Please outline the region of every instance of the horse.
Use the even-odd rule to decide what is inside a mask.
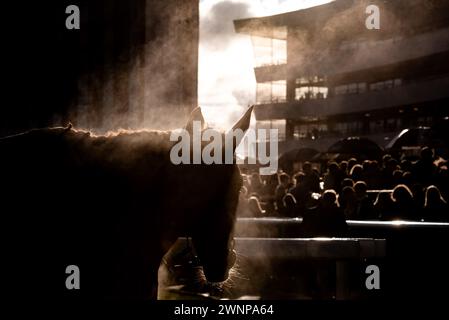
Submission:
[[[153,299],[157,298],[158,270],[163,256],[181,235],[191,238],[207,281],[217,283],[225,281],[235,260],[235,254],[232,249],[233,228],[236,218],[236,209],[242,181],[237,164],[173,164],[170,158],[170,150],[176,142],[171,140],[169,131],[120,131],[103,135],[95,135],[88,131],[78,130],[68,126],[33,130],[0,139],[0,208],[2,223],[2,274],[6,275],[1,287],[12,298],[22,299],[29,296],[35,299]],[[78,271],[78,288],[67,288],[67,266],[76,266]],[[192,130],[194,121],[200,121],[203,131],[206,125],[200,109],[193,110],[185,129]],[[231,130],[240,129],[245,133],[249,126],[251,114],[250,108]],[[233,152],[240,142],[235,140]]]

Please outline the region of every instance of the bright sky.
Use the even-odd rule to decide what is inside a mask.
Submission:
[[[254,57],[250,36],[236,34],[233,25],[233,20],[241,18],[264,16],[297,10],[330,2],[331,0],[206,0],[200,0],[200,36],[199,59],[199,105],[201,106],[207,122],[213,127],[227,129],[239,118],[247,107],[255,102],[256,83],[253,70],[254,64]]]

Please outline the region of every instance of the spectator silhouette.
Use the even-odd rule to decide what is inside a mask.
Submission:
[[[349,176],[350,174],[350,173],[353,167],[357,164],[358,164],[358,163],[357,159],[353,158],[350,158],[348,161],[347,172]]]
[[[320,178],[318,174],[314,171],[310,162],[305,162],[303,165],[303,172],[305,176],[304,179],[304,186],[311,192],[319,193],[321,191],[320,186]]]
[[[390,156],[386,162],[385,166],[382,171],[381,176],[382,174],[382,185],[384,188],[391,189],[396,185],[393,176],[393,172],[398,169],[398,163],[395,159]]]
[[[394,204],[391,198],[391,194],[390,193],[385,191],[380,191],[377,196],[373,206],[375,215],[381,220],[388,220],[393,219],[395,214],[394,209]]]
[[[375,161],[365,161],[363,165],[364,170],[363,175],[363,181],[365,181],[371,189],[380,189],[382,185],[380,175],[380,171],[378,162],[374,160]]]
[[[296,182],[296,184],[294,187],[290,189],[290,192],[296,200],[296,202],[298,213],[301,217],[303,215],[310,200],[310,195],[311,193],[307,188],[304,181],[305,181],[305,174],[301,172],[295,175],[294,178]]]
[[[330,162],[328,165],[328,171],[325,173],[324,178],[324,188],[325,190],[329,189],[333,189],[339,192],[341,187],[342,175],[339,167],[337,163],[335,162]]]
[[[358,164],[357,164],[353,166],[350,172],[350,178],[355,182],[363,180],[363,169],[362,165]]]
[[[434,162],[434,155],[433,150],[427,147],[423,147],[420,154],[420,159],[416,162],[413,168],[413,172],[415,177],[415,180],[420,183],[426,187],[433,183],[437,172],[437,168]]]
[[[283,200],[283,199],[287,192],[289,187],[290,181],[290,176],[285,173],[281,173],[278,177],[278,186],[276,187],[275,194],[275,200],[276,208],[279,214],[284,209]]]
[[[250,178],[250,193],[255,193],[259,195],[260,197],[263,193],[264,185],[259,173],[253,173]]]
[[[287,193],[283,198],[283,207],[280,213],[282,216],[287,217],[293,218],[299,216],[299,214],[297,210],[297,203],[295,198],[291,193]]]
[[[389,160],[393,158],[392,157],[390,154],[385,154],[382,158],[382,167],[384,168],[386,167]]]
[[[400,184],[395,187],[391,196],[393,203],[394,212],[393,216],[389,217],[389,220],[398,219],[402,219],[415,220],[417,217],[417,212],[412,192],[406,185]]]
[[[439,189],[436,186],[432,185],[427,187],[425,193],[425,199],[423,215],[423,219],[426,221],[431,221],[444,222],[449,221],[449,217],[448,206],[446,200],[442,196]]]
[[[338,205],[337,200],[337,193],[333,190],[326,190],[323,194],[319,202],[317,207],[307,210],[303,220],[303,232],[305,236],[314,237],[333,237],[344,236],[347,231],[347,224],[343,212]]]
[[[279,185],[279,179],[278,174],[274,174],[272,175],[266,176],[266,181],[264,189],[264,195],[267,195],[272,197],[275,194],[277,186]]]
[[[246,189],[246,194],[248,195],[251,189],[250,180],[248,175],[246,174],[242,174],[242,179],[243,185]]]
[[[347,178],[348,174],[348,161],[341,161],[339,164],[340,171],[343,177],[344,178],[342,179]]]
[[[265,216],[265,210],[263,210],[257,197],[251,196],[248,200],[248,207],[250,214],[250,216],[255,217],[261,217]]]
[[[347,178],[343,179],[343,180],[341,184],[341,188],[343,188],[347,186],[352,187],[354,186],[354,181],[350,178]]]
[[[239,194],[239,202],[237,208],[237,215],[240,216],[246,216],[250,215],[249,207],[248,204],[248,200],[247,195],[248,197],[248,191],[246,187],[244,186],[242,186],[242,187]]]
[[[411,172],[412,170],[412,164],[409,160],[405,159],[401,161],[400,166],[401,170],[405,172],[407,171]]]
[[[342,190],[338,199],[341,208],[347,220],[348,219],[356,219],[357,217],[357,209],[358,203],[355,192],[353,187],[349,186],[345,186]]]
[[[355,193],[357,202],[356,217],[358,219],[365,220],[378,218],[374,212],[373,208],[373,204],[371,200],[368,196],[367,191],[368,188],[366,183],[362,181],[358,181],[354,186]]]

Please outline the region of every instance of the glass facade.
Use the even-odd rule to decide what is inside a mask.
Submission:
[[[278,131],[278,135],[279,141],[284,141],[286,138],[286,120],[268,120],[264,121],[258,121],[257,124],[257,129],[263,129],[267,130],[272,129],[277,129]],[[267,139],[269,138],[268,131],[267,133]]]
[[[287,41],[285,40],[253,36],[251,37],[254,51],[256,67],[271,65],[276,65],[283,64],[287,63]]]
[[[278,81],[273,81],[257,83],[257,87],[256,102],[258,104],[278,102],[286,102],[286,96],[287,84],[286,80],[280,80]]]

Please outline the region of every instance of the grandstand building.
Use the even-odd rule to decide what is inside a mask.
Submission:
[[[234,25],[237,33],[251,35],[256,65],[254,69],[257,85],[255,114],[258,128],[278,128],[280,133],[280,152],[300,147],[311,147],[322,151],[338,139],[349,136],[362,136],[370,138],[383,146],[402,129],[417,126],[430,126],[448,116],[449,90],[449,2],[430,0],[389,0],[383,1],[337,0],[327,4],[306,9],[272,16],[235,20]],[[368,30],[364,22],[367,18],[366,7],[375,3],[380,9],[380,29]]]

